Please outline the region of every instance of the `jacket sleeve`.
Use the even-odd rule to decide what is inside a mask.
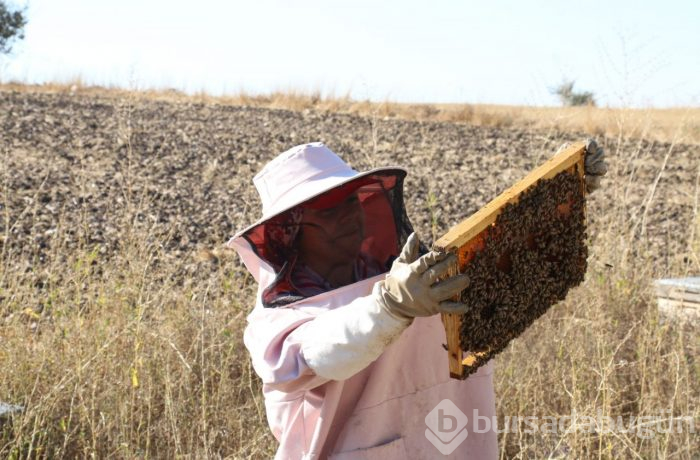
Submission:
[[[412,321],[394,317],[377,304],[374,292],[367,296],[357,298],[348,304],[332,309],[320,309],[315,313],[293,308],[264,309],[259,305],[251,316],[243,339],[251,354],[254,368],[263,381],[273,389],[287,392],[302,391],[316,387],[330,380],[345,380],[363,369],[379,357],[386,347],[399,337],[402,332]]]

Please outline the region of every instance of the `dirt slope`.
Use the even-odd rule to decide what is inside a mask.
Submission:
[[[53,257],[65,257],[65,251],[51,251],[56,247],[92,247],[107,259],[117,253],[126,231],[145,227],[156,245],[165,240],[163,255],[181,260],[183,277],[195,270],[192,257],[201,257],[203,248],[216,249],[238,229],[255,220],[259,214],[259,200],[250,179],[266,162],[294,144],[322,140],[358,169],[396,164],[409,169],[406,190],[408,213],[425,243],[473,212],[554,152],[561,142],[584,139],[586,133],[566,133],[472,126],[446,123],[386,120],[332,113],[297,112],[229,106],[163,102],[58,94],[0,92],[0,147],[2,187],[0,198],[0,240],[3,252],[14,254],[15,269],[34,271]],[[661,262],[688,256],[689,234],[694,224],[700,154],[697,146],[600,138],[610,157],[611,170],[602,190],[589,202],[590,232],[594,240],[600,233],[640,241],[637,250],[651,250]],[[599,222],[602,210],[624,214],[627,227],[611,229],[612,221]]]

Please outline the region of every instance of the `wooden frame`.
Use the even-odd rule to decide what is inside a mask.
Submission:
[[[469,262],[463,258],[469,250],[478,251],[485,237],[485,231],[494,224],[503,207],[508,203],[514,203],[518,201],[519,195],[542,179],[549,179],[563,171],[577,171],[581,177],[582,193],[585,193],[584,170],[585,144],[581,142],[577,142],[562,151],[531,172],[524,178],[498,196],[471,216],[453,227],[432,245],[435,250],[457,253],[460,257],[460,266]],[[461,315],[449,314],[443,314],[442,318],[446,331],[450,377],[460,379],[464,379],[464,367],[473,365],[476,360],[475,356],[478,352],[461,349],[460,341]],[[459,270],[456,266],[453,275]]]

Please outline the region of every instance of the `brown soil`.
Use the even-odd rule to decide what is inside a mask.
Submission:
[[[259,202],[251,180],[255,172],[278,153],[298,143],[321,140],[358,169],[397,164],[410,170],[406,185],[407,211],[424,243],[428,245],[447,228],[465,218],[555,152],[560,143],[584,139],[586,133],[566,133],[433,122],[376,119],[371,117],[307,111],[301,112],[197,103],[150,101],[142,99],[3,91],[0,95],[2,197],[0,201],[0,241],[2,251],[16,266],[5,268],[39,274],[41,266],[54,257],[65,257],[67,251],[51,251],[54,247],[93,248],[106,260],[113,256],[131,230],[146,229],[154,244],[162,245],[164,257],[182,264],[178,276],[208,275],[201,262],[202,253],[214,265],[221,261],[219,249],[231,234],[259,217]],[[589,201],[589,235],[602,234],[641,241],[632,251],[650,251],[661,264],[687,256],[689,229],[694,226],[700,153],[697,146],[651,142],[645,140],[597,138],[609,154],[610,172],[602,187]],[[629,227],[611,229],[602,212],[624,212]]]

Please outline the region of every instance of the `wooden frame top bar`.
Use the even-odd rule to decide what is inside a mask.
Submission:
[[[550,179],[560,172],[568,169],[580,161],[585,153],[585,142],[576,142],[557,154],[535,169],[520,181],[505,191],[464,221],[454,226],[433,245],[434,249],[441,251],[456,250],[472,239],[495,221],[505,203],[517,201],[520,194],[541,179]]]

